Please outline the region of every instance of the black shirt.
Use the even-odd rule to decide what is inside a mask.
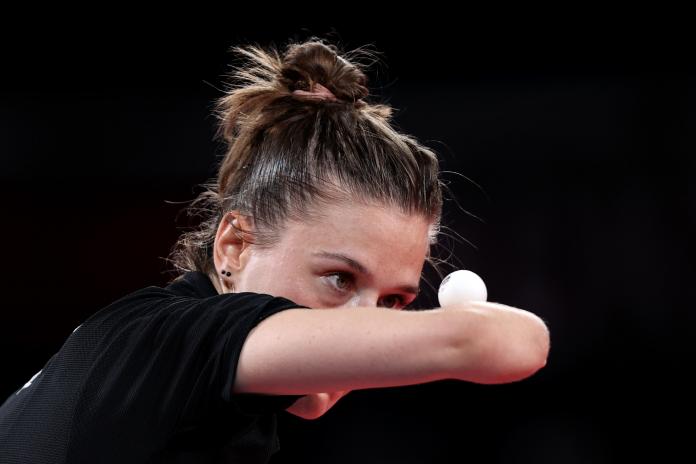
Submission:
[[[165,287],[151,286],[132,292],[98,311],[75,329],[61,348],[29,382],[8,397],[0,409],[0,463],[250,463],[266,463],[279,448],[276,413],[289,407],[303,395],[233,394],[232,389],[241,348],[249,332],[263,319],[277,312],[292,308],[308,308],[282,297],[250,292],[219,294],[206,274],[193,270]]]

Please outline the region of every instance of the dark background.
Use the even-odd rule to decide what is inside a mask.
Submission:
[[[395,124],[439,153],[445,178],[457,199],[446,201],[444,224],[470,242],[443,239],[443,259],[451,248],[453,265],[477,271],[488,284],[489,300],[530,310],[548,321],[552,344],[548,365],[534,376],[517,383],[491,386],[452,381],[352,392],[320,419],[309,422],[287,414],[280,415],[281,450],[271,462],[391,463],[460,462],[606,463],[672,456],[689,437],[691,404],[688,383],[693,362],[694,213],[696,208],[694,148],[694,60],[690,38],[678,15],[615,15],[550,12],[550,21],[529,11],[527,16],[413,11],[409,21],[369,15],[362,4],[325,19],[237,10],[173,19],[166,12],[150,18],[107,12],[82,20],[18,14],[3,35],[0,98],[0,184],[2,188],[3,302],[0,312],[1,396],[7,397],[38,371],[78,324],[101,307],[135,289],[167,281],[165,257],[187,221],[176,213],[199,191],[195,186],[211,177],[223,147],[213,139],[212,101],[221,95],[223,76],[232,60],[228,47],[249,42],[264,44],[315,35],[338,39],[346,50],[371,43],[384,57],[370,72],[372,93],[396,109]],[[436,306],[435,293],[426,291],[418,301],[422,308]],[[440,282],[427,270],[435,287]]]

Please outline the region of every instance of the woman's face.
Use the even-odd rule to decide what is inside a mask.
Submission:
[[[305,223],[288,222],[279,243],[271,250],[261,250],[235,236],[233,227],[223,220],[216,236],[214,257],[216,270],[226,269],[233,273],[230,277],[222,276],[222,282],[228,284],[233,281],[233,292],[256,292],[285,297],[301,305],[316,308],[365,306],[378,306],[390,308],[402,308],[413,301],[417,295],[422,270],[429,247],[428,234],[430,225],[425,217],[404,215],[399,210],[381,206],[371,206],[355,203],[344,203],[321,209],[323,218],[317,222]],[[238,225],[249,231],[250,225],[240,216]]]

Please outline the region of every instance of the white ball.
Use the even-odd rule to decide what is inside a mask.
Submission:
[[[438,292],[438,298],[441,307],[462,303],[469,301],[486,301],[487,297],[487,289],[482,279],[474,272],[467,270],[457,270],[447,275],[441,282]]]

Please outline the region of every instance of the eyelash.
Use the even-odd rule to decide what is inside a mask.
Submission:
[[[354,282],[354,278],[352,274],[344,272],[338,272],[332,273],[327,275],[327,277],[338,276],[342,276],[351,283],[351,286]],[[406,301],[401,297],[397,296],[397,305],[403,308],[407,305]],[[346,291],[340,289],[334,285],[331,286],[340,294],[344,294]]]

